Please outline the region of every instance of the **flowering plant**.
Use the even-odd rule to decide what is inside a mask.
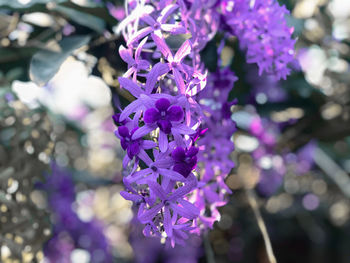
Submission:
[[[122,164],[127,174],[123,179],[126,189],[121,194],[125,199],[133,201],[138,208],[137,218],[144,226],[144,235],[149,236],[158,236],[174,247],[175,243],[183,244],[189,233],[199,233],[204,229],[212,227],[214,222],[220,218],[217,208],[226,203],[225,194],[232,192],[225,184],[225,179],[235,164],[230,160],[230,155],[234,148],[231,138],[236,128],[231,116],[231,109],[238,101],[228,102],[228,96],[237,78],[234,73],[219,60],[216,72],[208,72],[199,53],[215,35],[224,35],[217,50],[219,57],[230,34],[237,36],[243,49],[247,51],[247,63],[257,63],[260,72],[274,73],[278,78],[285,78],[290,72],[288,66],[293,60],[293,51],[294,41],[291,37],[292,30],[285,24],[284,15],[288,12],[274,1],[203,1],[199,0],[187,1],[132,1],[126,3],[126,18],[120,23],[118,28],[125,40],[127,46],[120,46],[119,53],[121,57],[128,65],[128,70],[118,79],[121,88],[126,90],[136,99],[112,117],[118,127],[114,134],[120,139],[122,148],[127,152]]]

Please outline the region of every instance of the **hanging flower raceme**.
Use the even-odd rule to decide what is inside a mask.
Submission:
[[[162,237],[166,237],[166,242],[173,246],[177,243],[183,243],[188,236],[187,232],[195,230],[200,211],[195,205],[189,201],[198,184],[196,170],[198,149],[192,139],[197,132],[204,117],[201,107],[194,96],[205,87],[207,72],[200,59],[199,52],[214,35],[217,27],[212,23],[213,19],[207,14],[214,13],[214,9],[206,8],[208,4],[202,6],[200,1],[189,3],[181,1],[153,1],[129,1],[127,10],[129,14],[119,27],[127,44],[119,49],[120,56],[128,65],[128,70],[119,80],[120,86],[131,93],[136,99],[113,118],[118,127],[115,133],[121,142],[121,148],[127,152],[122,165],[131,172],[123,178],[126,189],[122,194],[127,199],[133,201],[138,208],[138,220],[145,226],[143,234]],[[206,17],[203,21],[202,14]],[[218,25],[218,20],[214,23]]]
[[[274,74],[277,78],[281,78],[285,79],[290,73],[290,65],[294,60],[294,48],[295,40],[291,38],[293,32],[293,28],[288,27],[286,22],[285,17],[290,12],[284,6],[280,6],[276,0],[223,0],[220,2],[222,15],[226,25],[238,39],[241,47],[247,51],[247,63],[257,63],[260,76],[264,71],[270,74]]]
[[[215,35],[218,29],[225,29],[220,22],[224,20],[233,29],[237,24],[237,31],[233,31],[242,41],[242,46],[248,49],[249,62],[257,62],[261,70],[271,72],[276,69],[283,78],[288,72],[284,64],[288,64],[291,58],[284,54],[289,53],[290,43],[282,50],[282,41],[272,42],[271,36],[281,35],[281,39],[288,38],[288,34],[276,32],[279,26],[284,30],[283,12],[270,0],[264,6],[261,1],[257,1],[253,11],[244,7],[247,1],[239,0],[233,2],[249,16],[247,23],[261,23],[268,14],[268,8],[273,7],[281,24],[271,31],[271,35],[265,40],[261,41],[261,32],[248,36],[239,21],[243,19],[242,14],[235,9],[227,9],[228,2],[196,0],[168,0],[162,1],[128,0],[126,11],[126,17],[120,24],[118,29],[124,37],[126,45],[119,48],[119,54],[128,66],[128,70],[118,79],[121,88],[126,90],[136,99],[113,117],[118,127],[114,134],[120,139],[122,149],[126,151],[123,163],[124,170],[128,171],[123,180],[126,188],[121,194],[126,199],[134,202],[138,221],[144,225],[144,235],[164,238],[166,243],[173,246],[177,243],[183,244],[189,233],[199,233],[201,229],[210,228],[220,215],[216,208],[226,203],[225,195],[232,192],[225,184],[225,179],[235,165],[229,158],[234,146],[231,138],[236,129],[235,124],[231,119],[231,108],[237,101],[227,102],[229,93],[238,77],[227,67],[223,68],[219,59],[217,71],[209,74],[201,60],[200,52]],[[250,45],[260,45],[265,48],[272,43],[276,49],[275,55],[266,54],[260,50],[255,52]],[[225,37],[218,50],[219,56],[224,45],[227,32],[224,32]],[[250,12],[259,14],[255,22]],[[272,29],[272,22],[265,18],[270,24],[269,29]]]

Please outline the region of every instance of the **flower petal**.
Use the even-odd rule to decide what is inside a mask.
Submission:
[[[164,98],[161,98],[157,100],[155,104],[156,108],[160,111],[166,111],[170,106],[170,101],[168,99]]]
[[[119,77],[118,80],[120,84],[121,87],[127,89],[133,96],[138,98],[142,92],[141,88],[135,83],[131,80],[127,78]]]
[[[178,24],[162,24],[161,27],[162,30],[168,32],[169,32],[175,35],[178,34],[184,34],[186,33],[186,29],[182,26]]]
[[[171,121],[178,122],[176,121],[181,121],[183,119],[184,115],[183,109],[180,106],[174,105],[167,110],[168,118]]]
[[[144,224],[148,222],[151,222],[152,220],[161,209],[164,206],[162,205],[164,204],[160,203],[151,208],[147,210],[145,210],[139,215],[138,216],[139,221]]]
[[[167,169],[162,168],[158,168],[158,170],[159,174],[163,175],[163,176],[168,178],[174,181],[183,181],[186,179],[183,176],[175,171]]]
[[[170,210],[168,206],[165,206],[164,211],[164,229],[168,237],[171,237],[173,233],[173,229],[172,226]]]
[[[180,124],[172,127],[174,128],[172,129],[176,129],[177,132],[181,134],[194,134],[195,132],[196,131],[187,126],[183,124]]]
[[[121,191],[120,194],[124,199],[135,202],[143,200],[142,199],[142,197],[138,195],[132,194],[125,191]]]
[[[171,15],[179,6],[175,4],[171,5],[167,5],[162,11],[160,15],[157,20],[162,24],[166,21],[170,14]]]
[[[140,62],[139,61],[139,60],[142,50],[143,46],[144,46],[148,39],[148,37],[145,37],[140,43],[137,48],[135,52],[135,57],[136,61]]]
[[[166,201],[167,195],[163,189],[157,182],[151,181],[147,181],[147,183],[151,191],[159,198],[164,201],[165,199]]]
[[[146,88],[145,90],[147,94],[151,93],[154,88],[155,85],[158,80],[158,77],[163,75],[169,72],[170,69],[169,68],[168,64],[167,64],[160,62],[156,64],[155,64],[150,72],[148,73],[146,83]]]
[[[142,137],[146,135],[155,129],[155,126],[151,125],[145,125],[141,127],[137,130],[135,132],[132,136],[132,140],[135,140]]]
[[[200,210],[193,204],[188,201],[183,199],[179,199],[178,201],[185,209],[189,211],[195,216],[199,216],[200,212]]]
[[[174,61],[177,62],[181,62],[184,57],[190,54],[191,50],[191,42],[188,40],[186,40],[177,51],[174,57]]]
[[[146,110],[143,117],[145,123],[148,124],[153,124],[157,122],[160,118],[160,112],[155,108],[150,108]]]
[[[119,120],[119,121],[123,121],[124,120],[132,113],[138,110],[138,109],[143,107],[143,101],[138,99],[132,102],[124,109],[120,115]]]
[[[131,159],[136,155],[139,153],[140,149],[140,147],[139,142],[135,141],[131,143],[127,149],[127,153],[130,159]]]
[[[152,161],[148,155],[144,150],[145,149],[140,149],[140,151],[138,155],[139,158],[144,162],[145,162],[145,164],[149,166],[152,162]]]
[[[126,126],[122,126],[118,127],[118,132],[120,136],[125,137],[130,137],[129,130]]]
[[[175,82],[181,94],[185,94],[185,86],[183,78],[181,74],[178,69],[174,68],[172,70],[174,77]]]
[[[157,47],[166,59],[172,58],[172,54],[169,48],[164,39],[155,34],[152,33],[151,36]]]
[[[168,139],[166,134],[161,130],[159,132],[159,148],[161,152],[166,152],[168,148]]]
[[[157,146],[157,144],[153,141],[147,140],[143,140],[142,143],[142,148],[145,149],[151,149]]]
[[[137,32],[128,40],[127,45],[128,47],[135,42],[139,41],[141,39],[152,32],[153,32],[153,28],[151,27],[146,27],[142,29]]]
[[[166,134],[170,134],[171,132],[172,125],[170,121],[168,120],[160,120],[156,122],[158,123],[157,124],[161,131],[162,131]]]
[[[131,49],[128,49],[121,45],[119,48],[119,54],[122,59],[127,63],[131,65],[135,62],[132,56],[132,53]]]
[[[196,177],[192,174],[191,173],[189,177],[188,177],[186,182],[184,186],[177,188],[168,199],[170,201],[175,201],[180,198],[187,194],[187,193],[191,192],[193,188],[197,185],[197,181]]]

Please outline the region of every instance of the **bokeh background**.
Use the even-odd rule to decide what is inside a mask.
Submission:
[[[350,263],[350,177],[350,0],[297,0],[281,1],[292,13],[287,18],[289,25],[294,26],[294,36],[297,40],[295,70],[285,81],[276,81],[273,76],[258,76],[256,65],[247,65],[235,38],[230,39],[222,54],[223,63],[230,65],[239,78],[229,96],[239,100],[232,117],[236,122],[238,129],[233,138],[237,149],[231,155],[236,164],[226,182],[233,191],[226,206],[221,208],[222,217],[212,230],[200,238],[193,238],[188,247],[168,251],[156,240],[146,240],[142,236],[140,227],[134,222],[131,202],[126,201],[118,194],[123,188],[121,163],[123,152],[113,132],[115,128],[112,117],[117,105],[125,105],[129,98],[127,93],[119,88],[117,78],[127,69],[116,51],[123,40],[116,32],[116,26],[124,17],[123,1],[108,0],[0,0],[0,262],[149,262],[243,262],[269,263],[260,226],[265,224],[277,262]],[[209,69],[216,64],[216,43],[214,38],[203,51],[203,58]]]

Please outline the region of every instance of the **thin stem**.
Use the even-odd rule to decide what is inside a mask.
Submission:
[[[277,263],[272,247],[270,239],[263,219],[257,203],[256,198],[254,191],[245,187],[245,189],[248,201],[254,213],[254,215],[257,221],[258,226],[263,237],[263,238],[265,245],[267,255],[270,263]]]
[[[208,233],[205,233],[204,236],[204,243],[206,259],[207,263],[215,263],[215,260],[214,253],[211,246]]]

